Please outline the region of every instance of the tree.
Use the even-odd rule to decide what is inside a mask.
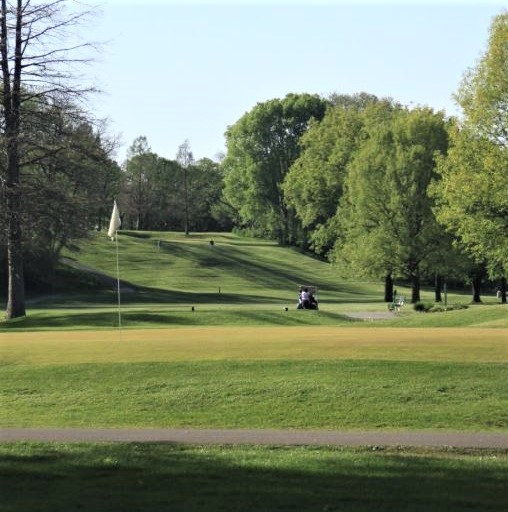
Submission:
[[[152,151],[145,136],[139,136],[133,142],[128,150],[126,163],[124,163],[125,175],[124,191],[127,200],[125,209],[127,213],[127,226],[129,223],[137,230],[149,229],[151,216],[154,189],[153,177],[156,170],[158,156]]]
[[[394,274],[411,279],[413,303],[420,300],[420,281],[423,264],[449,248],[448,240],[432,214],[433,203],[426,190],[435,175],[435,152],[446,152],[447,134],[442,112],[436,113],[426,108],[412,110],[399,109],[372,124],[366,141],[356,154],[350,166],[345,185],[345,192],[339,208],[339,224],[341,232],[334,249],[335,261],[351,270],[369,275],[384,275],[388,287]]]
[[[344,95],[331,97],[335,106],[328,109],[322,121],[312,123],[309,129],[301,138],[302,151],[287,173],[283,185],[286,201],[295,211],[304,228],[310,233],[310,248],[318,254],[325,255],[332,248],[337,238],[336,213],[343,190],[344,181],[349,164],[364,140],[365,131],[364,127],[370,118],[384,115],[384,111],[390,111],[395,107],[390,100],[380,100],[374,96],[363,93],[352,96]]]
[[[183,175],[184,193],[185,228],[185,234],[189,235],[190,231],[189,208],[189,200],[190,196],[189,185],[189,167],[193,164],[194,160],[190,147],[189,141],[185,139],[184,143],[179,146],[176,158],[181,167]]]
[[[224,213],[220,203],[223,190],[223,178],[222,169],[219,163],[207,158],[203,158],[195,162],[191,169],[191,225],[195,231],[207,231],[231,227],[230,221]]]
[[[438,168],[440,179],[433,188],[436,204],[435,212],[438,219],[449,231],[457,236],[461,243],[478,263],[485,264],[490,279],[506,279],[508,272],[508,174],[508,11],[494,18],[491,28],[488,49],[476,67],[468,71],[456,96],[464,115],[460,123],[450,128],[450,148],[447,155],[438,159]]]
[[[224,191],[225,201],[236,208],[243,222],[261,233],[277,239],[281,244],[290,242],[296,229],[294,212],[289,209],[284,199],[283,180],[290,167],[300,154],[299,140],[307,130],[312,120],[322,120],[327,107],[327,101],[315,95],[303,94],[289,94],[283,99],[274,99],[263,103],[259,103],[249,112],[243,115],[226,133],[227,156],[222,164],[225,175],[225,186]]]
[[[157,156],[154,172],[152,177],[153,187],[153,198],[150,205],[151,211],[150,218],[151,222],[149,228],[155,230],[168,230],[180,231],[185,229],[185,210],[183,193],[182,172],[180,164],[175,160],[170,160]]]
[[[0,163],[7,227],[6,237],[8,277],[8,295],[6,315],[8,319],[25,315],[25,298],[21,212],[23,201],[22,185],[20,171],[22,167],[22,155],[28,152],[38,142],[29,136],[32,132],[23,131],[22,126],[27,125],[33,111],[44,111],[44,106],[51,105],[71,111],[71,100],[81,98],[89,89],[72,82],[72,75],[65,70],[72,61],[84,60],[82,52],[78,58],[72,59],[72,50],[81,50],[89,45],[74,45],[55,48],[50,46],[50,41],[55,40],[82,19],[84,14],[72,15],[64,13],[64,0],[35,4],[30,0],[17,0],[13,2],[1,0],[0,7],[0,61],[2,96],[0,117],[2,146],[3,150]]]
[[[49,258],[56,263],[62,249],[74,240],[86,237],[91,226],[98,226],[102,221],[101,217],[111,214],[106,209],[119,185],[120,171],[116,163],[112,161],[100,135],[87,123],[75,124],[73,120],[63,118],[61,129],[52,136],[46,136],[40,143],[46,143],[48,148],[57,144],[59,149],[54,153],[44,153],[38,158],[33,158],[31,165],[24,165],[22,171],[24,204],[22,210],[22,224],[28,235],[24,237],[25,252],[33,256],[39,254],[41,258]]]

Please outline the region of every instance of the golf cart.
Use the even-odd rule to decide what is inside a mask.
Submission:
[[[300,285],[299,288],[297,307],[297,309],[305,309],[318,310],[317,290],[317,286],[307,285]]]

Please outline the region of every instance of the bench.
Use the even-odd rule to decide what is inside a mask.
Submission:
[[[404,305],[405,301],[405,297],[403,296],[399,296],[398,298],[388,305],[388,310],[391,311],[396,311],[400,312],[401,309]]]

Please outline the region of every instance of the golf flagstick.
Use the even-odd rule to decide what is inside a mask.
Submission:
[[[122,326],[121,321],[121,301],[120,284],[119,261],[118,229],[121,225],[121,221],[118,208],[115,199],[111,218],[108,232],[108,236],[116,241],[116,262],[117,284],[118,310],[118,326],[120,338],[121,341],[121,330]]]
[[[117,281],[117,285],[118,307],[118,325],[120,336],[121,341],[121,331],[122,327],[121,318],[121,297],[120,284],[119,261],[119,252],[118,235],[118,231],[115,232],[116,244],[116,263]]]

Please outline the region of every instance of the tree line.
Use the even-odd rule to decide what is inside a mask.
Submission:
[[[0,283],[7,292],[7,319],[24,315],[24,288],[49,279],[63,250],[107,224],[114,198],[120,206],[123,229],[199,231],[236,230],[277,240],[281,244],[297,245],[335,263],[339,273],[345,276],[384,278],[386,300],[392,300],[394,279],[405,278],[412,283],[412,302],[418,301],[421,281],[435,280],[437,301],[444,280],[469,281],[476,285],[475,300],[480,300],[479,284],[484,276],[499,282],[505,302],[508,261],[508,150],[507,146],[508,114],[508,13],[502,13],[493,20],[488,48],[477,66],[467,71],[455,98],[465,113],[460,121],[426,107],[409,108],[392,100],[363,93],[325,97],[309,94],[292,94],[258,104],[225,131],[227,153],[222,158],[194,160],[189,141],[183,142],[172,160],[153,153],[144,135],[134,140],[121,166],[114,159],[114,145],[82,105],[91,89],[62,69],[70,62],[82,62],[83,56],[70,57],[75,47],[41,51],[47,38],[77,24],[82,18],[65,11],[65,0],[33,5],[31,0],[1,1],[0,56],[2,100],[0,114],[0,197],[3,206],[0,218]],[[76,47],[81,51],[89,48],[86,44]]]
[[[440,300],[443,281],[470,281],[473,286],[473,301],[480,302],[480,282],[486,277],[498,283],[502,301],[506,303],[506,278],[508,268],[508,13],[504,12],[493,19],[487,50],[477,65],[466,72],[455,98],[463,111],[463,119],[450,118],[427,107],[408,108],[392,100],[363,93],[352,95],[333,95],[328,99],[306,94],[294,95],[258,104],[226,131],[227,154],[224,163],[224,196],[235,210],[237,222],[251,232],[277,239],[280,243],[297,244],[333,261],[343,276],[385,278],[385,300],[392,301],[394,278],[405,278],[411,283],[411,302],[419,302],[421,279],[436,282],[436,300]]]

